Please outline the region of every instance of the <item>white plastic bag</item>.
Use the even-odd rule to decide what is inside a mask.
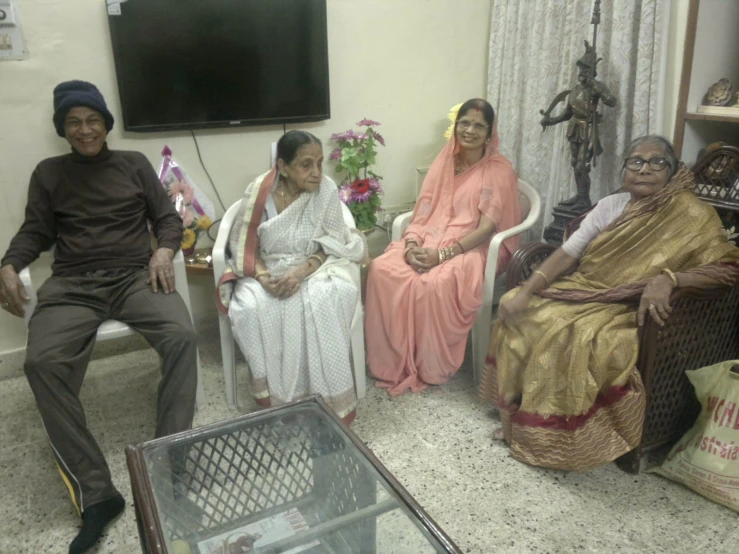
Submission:
[[[674,447],[661,467],[650,470],[683,484],[715,502],[739,512],[739,373],[732,372],[732,367],[739,364],[739,359],[685,372],[696,390],[702,410],[695,424]]]
[[[192,252],[200,235],[207,231],[215,218],[215,211],[213,203],[189,177],[183,168],[176,162],[169,147],[165,146],[162,152],[162,161],[160,165],[158,174],[159,178],[181,217],[185,229],[181,245],[184,254],[188,254]]]

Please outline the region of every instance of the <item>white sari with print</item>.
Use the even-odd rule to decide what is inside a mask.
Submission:
[[[324,176],[319,189],[312,193],[304,192],[279,215],[270,194],[262,221],[258,228],[260,256],[273,276],[279,276],[302,264],[321,248],[328,256],[326,262],[300,285],[298,292],[286,299],[273,298],[254,278],[241,278],[235,286],[228,310],[234,336],[246,359],[251,373],[251,390],[256,398],[270,398],[271,405],[277,405],[319,392],[340,417],[346,416],[357,407],[350,358],[350,333],[359,297],[360,281],[358,262],[366,255],[363,238],[350,230],[344,222],[337,187],[331,179]],[[255,189],[262,180],[263,175],[249,186]],[[238,230],[233,229],[231,236],[238,237]],[[231,240],[232,251],[237,245]]]

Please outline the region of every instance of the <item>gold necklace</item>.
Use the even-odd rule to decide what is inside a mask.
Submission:
[[[285,190],[287,187],[287,182],[285,181],[281,181],[279,186],[278,189],[279,190],[282,201],[282,210],[280,211],[284,211],[288,206],[287,199],[286,200]],[[296,198],[292,197],[291,202]]]
[[[457,156],[457,161],[455,169],[455,176],[459,175],[463,170],[459,159]]]

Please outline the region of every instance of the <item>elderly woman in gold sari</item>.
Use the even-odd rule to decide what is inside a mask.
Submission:
[[[579,229],[537,269],[529,280],[502,297],[498,320],[492,330],[490,354],[481,386],[483,396],[498,403],[502,425],[495,435],[509,442],[514,458],[533,465],[569,470],[582,470],[612,461],[640,444],[645,408],[644,390],[636,365],[638,350],[638,329],[648,316],[661,326],[670,316],[670,294],[675,287],[708,288],[734,284],[739,278],[739,249],[729,243],[714,209],[693,195],[694,175],[677,160],[670,142],[660,136],[647,136],[634,140],[624,161],[622,192],[602,199],[583,221]]]

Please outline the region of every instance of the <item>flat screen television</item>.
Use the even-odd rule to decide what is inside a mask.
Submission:
[[[106,1],[125,130],[139,132],[292,123],[324,120],[330,117],[326,0],[124,0],[120,2]]]

